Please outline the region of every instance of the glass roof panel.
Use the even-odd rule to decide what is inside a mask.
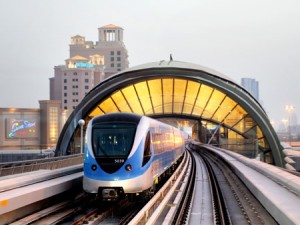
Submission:
[[[259,139],[264,137],[264,136],[259,126],[257,126],[257,138]]]
[[[241,120],[241,121],[234,126],[234,130],[235,129],[242,133],[245,131],[245,125],[244,127],[245,122],[244,124],[244,119]]]
[[[180,114],[181,114],[182,108],[182,104],[178,103],[175,103],[174,101],[173,109],[173,113]]]
[[[216,112],[213,117],[213,120],[220,121],[220,122],[224,120],[224,119],[232,110],[237,104],[236,102],[227,96],[226,97]]]
[[[238,143],[235,143],[237,139],[244,139],[244,137],[235,132],[231,130],[228,130],[228,142],[230,143],[230,139],[232,139],[233,143],[230,144],[232,144],[236,145]]]
[[[138,94],[141,103],[144,110],[145,114],[153,114],[153,110],[152,106],[148,89],[147,83],[145,82],[141,82],[134,85]]]
[[[105,113],[118,112],[120,111],[118,109],[111,98],[107,98],[107,99],[103,101],[100,105],[100,107]]]
[[[188,85],[187,87],[185,100],[184,104],[183,113],[186,114],[191,114],[193,109],[194,104],[197,96],[198,91],[200,87],[200,84],[196,82],[190,81],[188,81]]]
[[[196,104],[196,105],[192,114],[196,116],[201,116],[202,113],[205,106],[206,106],[207,102],[210,97],[211,94],[213,90],[213,88],[206,85],[202,84],[199,93],[197,97]]]
[[[256,126],[256,123],[253,119],[253,118],[248,115],[249,116],[246,116],[244,120],[245,120],[245,128],[246,130],[251,129],[253,129],[254,126]]]
[[[234,125],[246,115],[248,113],[239,105],[237,105],[226,118],[224,121],[224,122],[227,126],[232,127]]]
[[[258,144],[260,147],[261,148],[263,149],[261,150],[268,149],[269,149],[269,146],[267,140],[264,138],[262,138],[258,140]]]
[[[247,138],[251,138],[253,140],[257,138],[257,130],[256,126],[252,128],[247,130],[244,134]]]
[[[90,118],[104,114],[98,107],[99,106],[95,107],[89,115],[89,117],[92,117]]]
[[[164,113],[172,113],[173,99],[173,79],[163,79],[163,95]]]
[[[144,114],[142,109],[141,106],[140,102],[136,94],[136,92],[133,85],[130,85],[130,86],[124,88],[122,91],[130,106],[134,113],[143,115]]]
[[[118,91],[116,92],[111,96],[114,101],[117,105],[121,112],[132,112],[130,108],[125,100],[125,99],[121,91]]]
[[[184,106],[183,112],[182,113],[186,115],[191,115],[191,113],[193,109],[193,105],[187,104],[187,102]]]
[[[154,111],[154,113],[159,114],[163,112],[162,105],[162,90],[161,83],[162,83],[161,79],[157,79],[153,80],[149,80],[148,83],[151,97],[153,105]]]
[[[256,124],[252,117],[248,116],[245,117],[237,124],[233,127],[235,129],[242,133],[243,133],[247,136],[252,136],[252,133],[254,132],[250,132],[248,131],[252,130],[255,125],[256,127]],[[248,132],[250,133],[244,133],[247,132]]]
[[[182,108],[185,94],[187,86],[187,80],[177,79],[175,79],[174,84],[174,113],[182,113]]]
[[[93,110],[89,115],[91,118],[101,114],[121,111],[122,112],[132,112],[139,114],[160,114],[164,113],[169,114],[173,113],[180,114],[182,113],[187,115],[200,116],[204,119],[222,122],[228,127],[232,127],[233,129],[246,136],[253,136],[254,127],[259,139],[264,137],[262,132],[259,127],[255,128],[256,124],[254,120],[249,116],[245,110],[232,99],[220,91],[204,84],[188,80],[171,78],[166,78],[162,79],[156,79],[140,82],[126,87],[113,93],[110,97],[106,99],[95,108]]]
[[[203,118],[207,118],[211,119],[211,118],[215,112],[216,111],[223,100],[225,96],[225,94],[215,89],[206,107],[204,112],[203,113]]]

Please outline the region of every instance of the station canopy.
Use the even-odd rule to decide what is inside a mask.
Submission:
[[[214,137],[215,143],[220,147],[237,152],[252,158],[256,158],[283,167],[283,160],[282,149],[277,136],[265,112],[257,100],[241,86],[233,81],[228,77],[218,72],[199,65],[175,61],[161,61],[146,64],[125,70],[103,81],[90,91],[70,116],[65,125],[59,139],[57,147],[59,154],[63,155],[78,152],[80,135],[78,123],[79,119],[84,119],[86,123],[93,117],[114,112],[129,112],[156,118],[188,119],[197,122],[200,141],[205,142]]]

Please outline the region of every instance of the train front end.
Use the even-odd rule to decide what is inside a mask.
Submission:
[[[133,114],[109,114],[92,119],[88,125],[86,136],[83,187],[84,191],[88,193],[98,194],[102,200],[115,200],[123,197],[129,193],[137,193],[141,192],[147,188],[152,184],[152,172],[150,168],[150,163],[146,166],[142,166],[143,155],[145,142],[145,138],[144,131],[147,128],[140,125],[141,117]]]

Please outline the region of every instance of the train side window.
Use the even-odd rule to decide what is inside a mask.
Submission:
[[[151,143],[150,136],[150,131],[148,131],[145,141],[144,150],[144,154],[142,166],[143,166],[150,160],[151,156],[151,152],[150,143]]]

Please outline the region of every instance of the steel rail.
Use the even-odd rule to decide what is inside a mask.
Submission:
[[[215,215],[215,222],[216,224],[225,225],[231,224],[227,210],[226,204],[215,174],[209,161],[205,156],[199,154],[203,160],[206,166],[209,177],[210,184],[214,207]]]
[[[185,189],[182,196],[183,196],[178,206],[178,209],[174,216],[172,223],[173,224],[177,225],[182,224],[184,223],[187,217],[188,210],[191,203],[192,198],[194,190],[196,174],[196,164],[194,155],[190,153],[190,154],[191,156],[191,169],[190,174],[188,180],[189,178],[188,184]],[[190,150],[188,146],[187,148],[189,152],[191,151]]]
[[[144,207],[130,222],[131,225],[142,224],[148,223],[149,224],[153,224],[159,216],[162,211],[174,192],[176,187],[182,178],[185,172],[187,171],[190,158],[190,156],[186,153],[183,160],[173,174],[160,190],[156,194]],[[175,184],[173,181],[176,179]]]

